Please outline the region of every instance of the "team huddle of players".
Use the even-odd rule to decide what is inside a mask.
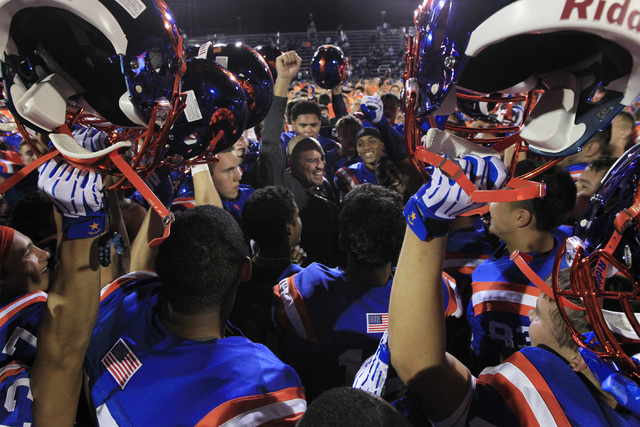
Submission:
[[[162,1],[54,0],[34,6],[19,0],[0,1],[3,84],[7,102],[34,161],[3,174],[0,191],[10,194],[30,184],[44,195],[45,224],[55,211],[53,257],[13,227],[0,226],[0,419],[2,425],[428,425],[640,425],[639,313],[640,145],[634,145],[629,109],[639,97],[635,34],[617,22],[638,15],[636,2],[608,5],[605,19],[603,1],[592,20],[587,19],[588,5],[569,0],[514,0],[502,2],[425,1],[415,13],[417,35],[410,39],[403,93],[404,126],[396,123],[400,99],[393,93],[362,97],[359,112],[349,111],[342,93],[345,75],[339,52],[325,47],[311,73],[332,102],[334,125],[313,100],[289,99],[302,59],[292,50],[267,62],[249,47],[205,44],[187,61],[173,15]],[[139,220],[132,220],[132,204],[142,209]],[[260,149],[248,153],[247,137]],[[508,56],[518,67],[499,62]],[[330,132],[321,137],[323,119]]]

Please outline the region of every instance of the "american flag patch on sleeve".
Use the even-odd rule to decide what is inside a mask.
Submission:
[[[120,338],[103,358],[102,361],[103,364],[111,374],[119,385],[123,389],[133,375],[142,365],[140,361],[121,338]]]
[[[367,329],[367,333],[381,333],[385,332],[388,328],[388,313],[366,313]]]

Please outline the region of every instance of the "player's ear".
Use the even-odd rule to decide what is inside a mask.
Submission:
[[[580,354],[576,351],[574,356],[569,362],[569,364],[572,370],[577,373],[582,371],[586,369],[587,368],[587,364],[586,363]]]
[[[513,215],[513,219],[518,227],[524,227],[530,224],[533,218],[532,214],[529,210],[519,207],[512,211]]]

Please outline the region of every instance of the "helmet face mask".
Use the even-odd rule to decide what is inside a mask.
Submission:
[[[532,152],[551,157],[560,157],[575,153],[600,129],[608,124],[624,105],[630,105],[640,91],[638,43],[631,31],[605,19],[596,19],[584,11],[587,5],[578,6],[573,2],[518,0],[489,1],[426,0],[414,15],[418,32],[417,39],[409,46],[406,84],[416,91],[413,114],[418,118],[433,114],[446,115],[452,113],[441,109],[448,99],[461,90],[477,94],[504,93],[528,94],[532,90],[540,90],[536,100],[537,106],[527,117],[521,135]],[[606,89],[606,97],[594,102],[593,92],[599,87]]]
[[[114,0],[0,0],[0,45],[3,49],[2,60],[3,76],[9,108],[21,126],[23,136],[28,142],[30,138],[24,126],[40,131],[70,134],[69,130],[74,124],[89,125],[109,133],[108,146],[127,140],[134,144],[127,155],[132,156],[131,167],[142,179],[146,178],[160,162],[168,130],[183,108],[184,99],[178,92],[184,61],[181,37],[172,15],[163,0],[140,0],[134,3],[125,3]],[[107,156],[96,155],[96,159],[84,161],[67,156],[68,161],[78,167],[101,170],[117,177],[124,177]],[[123,178],[115,187],[127,188],[130,184]]]
[[[613,361],[635,380],[640,380],[640,370],[628,353],[629,344],[640,344],[640,235],[640,146],[636,145],[629,150],[607,173],[598,192],[592,197],[589,207],[574,229],[574,236],[563,244],[557,256],[553,274],[553,284],[555,296],[578,297],[586,309],[589,322],[592,326],[597,344],[589,343],[576,328],[565,312],[561,312],[577,343],[590,349],[600,356]],[[558,272],[561,258],[566,255],[571,269],[571,285],[569,289],[560,289],[558,282]],[[559,306],[563,307],[562,298],[555,298]]]
[[[10,18],[4,57],[12,55],[25,59],[23,63],[40,64],[38,77],[42,78],[49,74],[60,74],[73,90],[72,100],[82,106],[87,105],[101,117],[113,125],[128,127],[147,126],[157,100],[172,100],[182,59],[181,40],[171,14],[161,0],[143,0],[144,9],[140,11],[127,10],[114,1],[104,0],[91,0],[82,4],[75,2],[48,2],[52,7],[20,7]],[[10,64],[4,76],[9,95],[15,76],[22,76]],[[90,19],[86,16],[89,6],[106,15],[98,19]],[[8,1],[0,9],[7,8],[20,3]],[[20,81],[26,86],[36,83],[32,78],[27,81]],[[36,127],[39,123],[30,123]]]

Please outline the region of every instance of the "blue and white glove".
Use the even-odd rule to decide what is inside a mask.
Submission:
[[[69,238],[81,238],[98,236],[105,230],[106,214],[104,201],[102,176],[98,173],[82,171],[73,167],[63,160],[51,159],[39,167],[38,187],[53,203],[56,208],[63,216],[62,228]]]
[[[388,331],[385,331],[375,354],[364,361],[361,367],[355,377],[352,387],[364,390],[379,396],[383,394],[387,378],[390,361],[390,352],[388,346]]]
[[[380,98],[373,96],[364,96],[362,99],[361,110],[366,119],[371,123],[377,126],[381,126],[385,124],[387,120],[384,114],[384,108],[382,100]]]
[[[421,187],[417,193],[410,198],[404,210],[404,214],[408,224],[416,236],[424,241],[427,237],[435,237],[442,236],[448,233],[451,221],[462,214],[479,207],[484,203],[474,203],[471,198],[454,180],[446,175],[438,168],[433,168],[430,181]],[[456,160],[464,173],[479,190],[492,190],[501,188],[507,178],[507,172],[504,165],[497,156],[490,156],[480,157],[476,155],[470,154]]]
[[[78,127],[71,132],[75,140],[86,149],[92,152],[96,152],[102,150],[107,147],[108,134],[91,127]]]

